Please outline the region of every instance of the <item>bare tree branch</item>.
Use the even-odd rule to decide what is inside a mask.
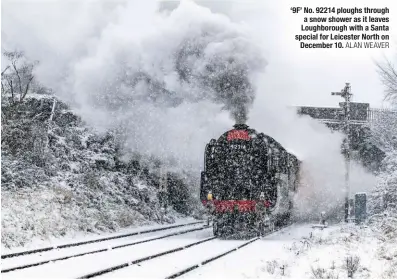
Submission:
[[[1,73],[1,79],[2,77],[1,86],[1,93],[4,94],[7,92],[7,91],[4,86],[3,81],[3,76],[5,73],[10,67],[11,66],[7,66]]]
[[[381,63],[377,62],[375,63],[377,67],[377,71],[380,76],[382,82],[385,87],[385,95],[384,100],[393,102],[393,103],[397,102],[397,71],[395,67],[390,60],[386,59],[386,63]]]
[[[14,103],[14,90],[12,80],[7,79],[7,81],[10,87],[11,95],[12,99],[12,103]]]
[[[34,77],[32,76],[28,81],[27,86],[26,84],[26,88],[23,94],[22,93],[21,91],[20,101],[21,103],[27,94],[29,89],[30,84],[32,81]]]
[[[12,63],[13,67],[18,79],[19,88],[20,96],[21,96],[23,91],[22,90],[22,83],[20,75],[18,70],[16,66],[16,60],[12,61]]]
[[[6,90],[4,86],[3,81],[1,81],[1,92],[2,94],[6,93]]]
[[[7,66],[1,73],[1,77],[3,77],[4,74],[10,67],[11,66]]]

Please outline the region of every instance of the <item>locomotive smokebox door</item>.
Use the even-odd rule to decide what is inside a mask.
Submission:
[[[366,207],[367,201],[367,197],[366,193],[357,193],[355,196],[355,218],[356,224],[359,224],[364,222],[366,218],[367,214],[367,205]]]

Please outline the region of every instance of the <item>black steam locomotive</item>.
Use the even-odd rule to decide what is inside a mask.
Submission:
[[[221,236],[239,232],[254,231],[262,235],[268,230],[288,223],[293,205],[292,198],[297,189],[299,178],[299,169],[300,163],[296,156],[288,152],[276,141],[272,138],[256,131],[243,124],[236,124],[233,129],[226,132],[218,140],[212,139],[205,147],[205,169],[201,174],[200,198],[203,204],[209,211],[213,218],[213,230],[215,236]]]

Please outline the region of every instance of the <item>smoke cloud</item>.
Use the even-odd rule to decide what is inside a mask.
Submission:
[[[265,69],[266,63],[260,46],[245,24],[235,23],[224,15],[212,13],[209,9],[184,0],[176,9],[160,11],[157,1],[131,1],[112,3],[97,1],[90,4],[63,3],[56,1],[46,3],[17,5],[10,2],[5,8],[5,24],[6,44],[22,48],[29,55],[41,61],[37,74],[40,80],[55,90],[60,97],[70,103],[76,112],[91,125],[102,131],[121,126],[126,136],[128,148],[144,153],[160,155],[165,158],[170,156],[186,159],[180,155],[181,149],[173,145],[178,134],[189,134],[188,130],[199,129],[211,115],[224,111],[229,113],[234,122],[244,123],[255,98],[255,87],[251,80]],[[183,131],[176,130],[180,125],[180,118],[190,119],[189,128]],[[51,19],[51,24],[46,25],[36,18],[38,13]],[[76,21],[65,17],[65,12],[76,15]],[[205,141],[206,135],[202,134],[201,151]],[[29,35],[27,39],[20,36],[22,32]],[[209,115],[199,119],[200,114]]]
[[[30,58],[41,61],[36,73],[39,80],[47,86],[53,88],[58,96],[65,101],[90,125],[100,131],[117,129],[125,140],[126,151],[135,151],[148,155],[156,155],[164,160],[173,159],[173,165],[185,169],[192,169],[198,176],[203,164],[203,150],[209,139],[218,137],[236,122],[246,123],[258,131],[270,135],[298,156],[304,163],[305,182],[296,199],[298,214],[306,217],[324,210],[330,210],[341,205],[344,195],[344,162],[340,152],[342,135],[330,132],[328,128],[308,118],[299,118],[293,109],[288,109],[291,100],[297,100],[296,95],[304,94],[295,86],[313,82],[311,76],[306,79],[302,73],[297,73],[292,62],[297,55],[287,48],[288,43],[274,33],[274,26],[286,26],[282,17],[276,18],[272,9],[274,2],[256,1],[205,3],[212,9],[222,13],[215,13],[190,1],[184,1],[173,9],[159,9],[158,1],[122,1],[114,2],[96,1],[76,2],[52,0],[20,2],[3,1],[2,36],[3,47],[9,50],[16,48],[23,50]],[[354,166],[352,173],[352,190],[369,190],[372,186],[373,177],[365,173],[360,167]],[[321,75],[321,69],[316,69],[316,74]],[[285,13],[290,13],[289,8],[285,8]],[[294,80],[299,76],[299,84]],[[301,105],[307,105],[303,99]]]

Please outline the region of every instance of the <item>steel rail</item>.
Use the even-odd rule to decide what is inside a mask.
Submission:
[[[164,278],[165,279],[173,279],[185,274],[191,271],[209,263],[227,255],[240,249],[256,241],[261,239],[263,237],[270,235],[288,227],[292,225],[288,223],[288,225],[281,227],[278,228],[269,232],[265,235],[261,237],[258,237],[251,239],[243,244],[240,245],[232,249],[214,256],[199,263],[191,266],[173,274]]]
[[[175,228],[191,225],[202,223],[205,221],[200,221],[198,222],[193,222],[185,224],[175,225],[164,227],[134,232],[131,233],[114,236],[97,239],[85,241],[66,244],[55,246],[41,248],[19,252],[6,254],[1,256],[1,259],[11,258],[20,256],[25,255],[49,251],[57,249],[61,249],[79,246],[94,243],[100,242],[132,236],[137,235],[165,230]]]
[[[132,246],[153,241],[163,239],[169,237],[183,234],[208,228],[208,226],[203,226],[205,227],[196,228],[182,231],[148,239],[133,242],[119,245],[110,248],[106,248],[75,254],[61,257],[42,261],[34,263],[27,264],[14,267],[8,268],[1,270],[1,273],[5,273],[17,270],[25,269],[31,267],[47,264],[47,263],[59,261],[86,255],[98,253],[116,249],[123,248],[128,246]]]
[[[79,279],[86,279],[95,277],[127,267],[130,265],[137,264],[142,262],[151,260],[165,255],[184,250],[197,245],[216,239],[218,237],[211,237],[206,239],[191,243],[187,245],[172,249],[165,251],[152,255],[121,264],[88,274],[85,275],[78,278]]]

